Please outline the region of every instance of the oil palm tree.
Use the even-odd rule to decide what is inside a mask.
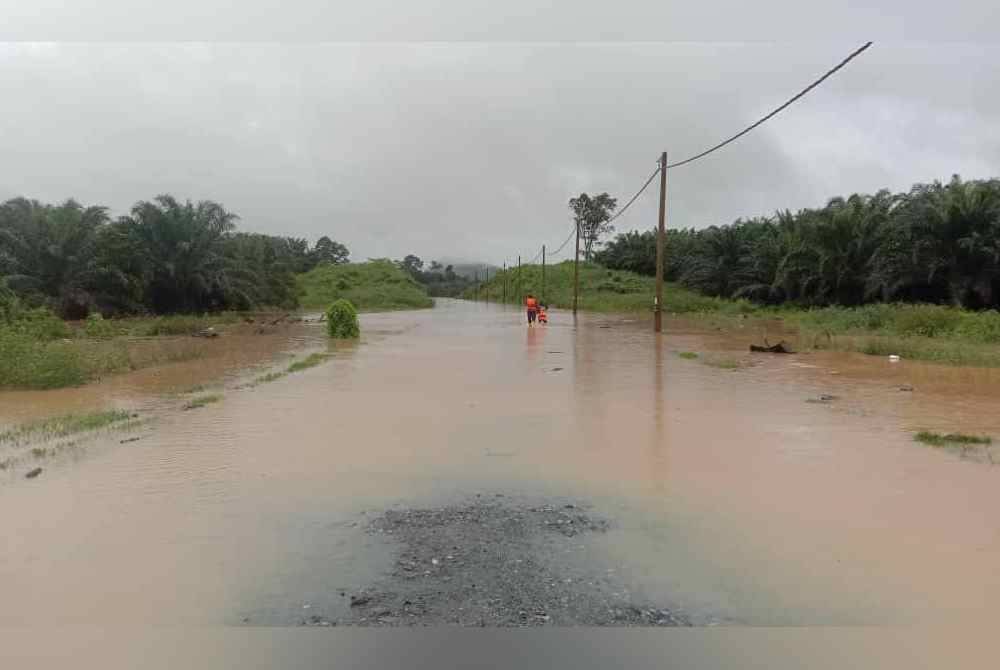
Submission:
[[[181,203],[171,196],[163,194],[152,201],[141,201],[133,207],[131,215],[122,223],[134,244],[134,249],[141,257],[146,295],[144,302],[158,313],[203,311],[224,307],[228,298],[239,292],[242,286],[241,279],[226,271],[230,268],[225,253],[224,240],[234,228],[237,217],[218,204],[210,201]]]
[[[1000,278],[1000,180],[963,182],[956,174],[946,186],[939,183],[914,188],[907,197],[906,223],[911,227],[915,252],[921,266],[926,268],[928,282],[943,276],[948,288],[953,304],[970,307],[996,306],[997,302],[997,283]]]
[[[107,210],[103,207],[85,207],[71,199],[58,206],[44,205],[36,201],[19,198],[7,202],[0,206],[0,240],[3,250],[2,258],[7,271],[7,283],[19,292],[38,296],[65,317],[74,318],[84,317],[94,301],[93,288],[98,271],[98,241],[101,231],[108,221]]]

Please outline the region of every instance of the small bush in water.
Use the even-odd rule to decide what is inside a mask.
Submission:
[[[338,299],[326,311],[328,332],[331,338],[346,339],[358,338],[360,334],[360,329],[356,310],[352,303],[345,299]]]

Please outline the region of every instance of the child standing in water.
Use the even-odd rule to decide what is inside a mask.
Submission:
[[[547,306],[541,303],[539,306],[537,317],[539,324],[547,324]]]
[[[531,294],[527,294],[525,301],[525,307],[526,305],[528,324],[530,328],[535,322],[537,317],[538,303],[537,299]]]

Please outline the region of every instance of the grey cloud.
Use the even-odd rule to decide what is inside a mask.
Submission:
[[[247,229],[315,238],[326,233],[347,243],[356,257],[418,255],[504,260],[561,242],[570,228],[565,201],[580,191],[605,191],[626,199],[653,169],[661,149],[680,159],[716,142],[782,101],[855,47],[855,43],[762,45],[674,44],[534,45],[530,44],[118,45],[0,46],[0,86],[6,106],[0,121],[0,198],[22,194],[51,201],[71,196],[125,212],[134,201],[164,192],[218,200],[241,215]],[[817,205],[830,195],[910,184],[951,175],[990,176],[1000,158],[997,46],[875,45],[869,53],[764,127],[709,158],[669,173],[669,225],[699,227],[783,208]],[[620,222],[622,229],[650,227],[655,221],[655,197],[650,190]]]

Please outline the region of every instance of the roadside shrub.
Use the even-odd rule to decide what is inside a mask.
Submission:
[[[8,327],[13,332],[31,339],[42,341],[71,338],[71,331],[64,321],[47,308],[41,307],[28,310],[21,310]]]
[[[342,298],[333,303],[326,312],[328,332],[331,338],[346,339],[354,339],[360,337],[360,329],[356,309],[350,301]]]
[[[955,330],[955,334],[962,338],[976,342],[992,344],[1000,343],[1000,312],[993,310],[977,313],[965,313],[962,319]]]
[[[90,314],[87,318],[84,325],[84,331],[87,337],[104,339],[112,337],[117,334],[114,325],[109,321],[104,319],[101,314],[96,312]]]
[[[955,331],[963,317],[962,311],[954,308],[935,305],[899,305],[895,307],[892,329],[898,335],[917,335],[927,337],[940,337],[950,334]]]
[[[0,279],[0,326],[11,323],[18,315],[20,308],[19,302],[14,292],[9,289],[4,281]]]
[[[0,330],[0,387],[39,389],[56,388],[79,385],[87,381],[89,375],[86,364],[76,350],[71,347],[69,343],[40,341],[34,337],[20,333]]]

